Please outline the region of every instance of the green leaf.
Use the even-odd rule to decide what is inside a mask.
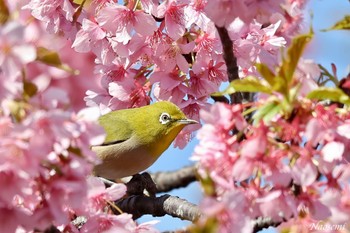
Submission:
[[[262,76],[270,85],[270,86],[274,86],[275,82],[276,82],[275,75],[269,68],[268,66],[262,63],[257,63],[255,65],[258,71]]]
[[[330,100],[335,102],[342,103],[348,105],[350,105],[350,97],[346,94],[340,89],[338,88],[321,87],[317,89],[310,92],[307,96],[307,98],[311,99],[324,100]]]
[[[212,94],[211,95],[215,97],[216,96],[230,95],[237,92],[261,92],[270,94],[272,90],[270,89],[272,88],[262,83],[262,81],[252,76],[249,76],[243,79],[239,79],[232,81],[229,85],[225,90],[220,92],[216,92]]]
[[[7,103],[7,107],[9,108],[11,115],[12,119],[13,119],[17,122],[21,122],[26,116],[26,103],[25,103],[21,101],[10,101]]]
[[[327,29],[321,30],[323,31],[340,30],[349,30],[350,28],[350,15],[345,15],[343,19],[337,22],[331,27]]]
[[[241,92],[256,92],[271,93],[271,87],[268,86],[262,83],[262,81],[252,76],[248,76],[247,78],[235,80],[230,83],[230,86],[233,87],[234,90]]]
[[[287,58],[283,58],[282,65],[279,71],[279,76],[281,76],[287,82],[286,84],[287,88],[291,82],[296,68],[299,60],[308,42],[312,39],[313,35],[312,31],[311,33],[301,35],[294,38],[291,45],[288,49],[287,54]]]
[[[287,83],[284,79],[284,78],[273,73],[275,72],[271,71],[267,65],[260,63],[259,63],[255,65],[257,69],[264,79],[268,82],[271,87],[272,90],[283,94],[287,94],[288,92],[288,88]]]
[[[29,81],[23,80],[23,92],[24,90],[23,94],[25,98],[29,98],[33,96],[37,93],[38,89],[36,85],[33,83]]]
[[[215,92],[211,94],[211,96],[216,97],[218,97],[226,95],[230,95],[236,92],[236,90],[230,85],[223,91],[219,92]]]
[[[38,47],[37,50],[37,56],[36,60],[44,63],[45,64],[58,68],[73,74],[76,75],[79,73],[78,71],[73,69],[67,65],[61,62],[60,58],[57,52],[52,50],[49,50],[43,47]]]
[[[254,121],[254,124],[257,124],[260,120],[264,120],[264,122],[268,122],[277,114],[281,111],[281,106],[278,102],[274,101],[272,101],[265,104],[265,105],[259,108],[256,112],[253,117]]]
[[[199,181],[200,181],[201,186],[205,194],[205,195],[210,196],[214,196],[216,191],[215,190],[215,184],[214,182],[209,175],[205,177],[201,177]],[[209,174],[209,171],[206,172]]]

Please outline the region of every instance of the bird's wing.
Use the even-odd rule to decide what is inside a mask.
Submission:
[[[105,142],[101,145],[110,145],[120,143],[125,141],[129,139],[132,135],[133,130],[132,129],[129,124],[128,121],[121,116],[114,116],[112,111],[111,113],[101,116],[99,122],[101,126],[105,129],[106,133],[106,137]],[[104,118],[103,120],[101,119]]]

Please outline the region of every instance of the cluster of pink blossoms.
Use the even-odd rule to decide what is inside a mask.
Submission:
[[[223,59],[221,42],[216,32],[215,25],[227,28],[234,43],[234,50],[238,60],[241,77],[256,73],[253,65],[257,62],[265,62],[271,66],[276,64],[279,51],[297,31],[303,18],[302,11],[305,1],[217,1],[187,0],[151,1],[142,0],[138,1],[129,1],[125,6],[116,1],[94,1],[83,6],[82,11],[78,11],[78,6],[68,1],[30,1],[23,9],[29,9],[35,18],[44,22],[46,27],[50,27],[50,32],[60,32],[73,42],[72,46],[78,53],[93,53],[95,57],[94,69],[96,76],[100,76],[100,86],[90,88],[85,99],[89,106],[99,106],[103,113],[116,109],[142,106],[150,103],[152,97],[158,100],[169,100],[181,107],[191,105],[195,110],[207,105],[208,96],[219,89],[221,83],[227,81],[226,67]],[[182,133],[176,142],[176,146],[183,147],[191,137],[190,132],[197,128],[193,127]],[[198,111],[191,111],[191,117],[198,120],[199,116]]]
[[[98,232],[123,229],[123,232],[156,232],[150,224],[137,225],[129,214],[116,215],[106,212],[107,203],[121,198],[126,192],[125,185],[115,185],[106,189],[101,181],[93,177],[88,178],[99,158],[90,150],[91,145],[101,144],[105,136],[102,128],[96,124],[97,118],[84,111],[77,112],[86,106],[84,99],[86,91],[99,85],[94,73],[94,55],[90,53],[77,53],[71,48],[72,42],[63,37],[47,33],[46,28],[51,32],[61,32],[62,28],[72,30],[70,36],[75,35],[72,25],[72,18],[75,9],[69,1],[5,1],[4,5],[11,14],[0,27],[0,79],[2,84],[0,88],[0,180],[3,190],[0,195],[0,232],[32,232],[36,230],[44,231],[52,225],[63,232]],[[87,219],[81,230],[71,222],[78,215]],[[35,20],[26,7],[37,9],[32,14],[43,22]],[[39,10],[43,7],[45,14]]]
[[[201,118],[205,123],[198,133],[199,144],[195,149],[193,159],[199,161],[199,171],[203,179],[212,179],[215,192],[210,194],[202,204],[203,211],[210,217],[215,218],[219,221],[219,232],[230,232],[234,229],[241,232],[251,232],[254,226],[251,222],[258,217],[270,218],[274,223],[285,222],[279,226],[280,230],[291,228],[309,232],[311,225],[321,221],[330,221],[326,224],[340,225],[345,226],[350,219],[350,208],[349,204],[350,196],[349,173],[350,145],[350,113],[346,111],[339,111],[335,105],[327,106],[313,103],[304,99],[301,106],[296,106],[294,115],[287,119],[282,116],[277,116],[269,123],[260,122],[256,127],[250,124],[242,117],[243,105],[229,105],[221,103],[216,103],[207,111],[201,111]]]
[[[253,126],[241,115],[245,105],[230,106],[218,103],[209,108],[208,99],[210,94],[218,90],[222,83],[228,81],[221,43],[215,27],[226,27],[233,44],[233,51],[237,59],[241,79],[251,75],[259,76],[255,64],[263,63],[272,69],[279,64],[281,48],[287,46],[303,25],[303,10],[306,0],[217,0],[171,0],[161,1],[149,0],[129,1],[124,5],[112,0],[93,0],[81,5],[70,0],[23,0],[19,1],[3,1],[12,15],[0,26],[0,93],[1,155],[0,182],[10,190],[0,196],[1,231],[12,232],[21,228],[25,230],[47,228],[52,224],[66,231],[78,231],[70,222],[74,215],[87,216],[87,222],[80,231],[93,232],[122,229],[126,232],[153,232],[151,225],[138,225],[126,214],[115,216],[102,211],[106,202],[120,198],[126,190],[122,185],[104,189],[103,184],[93,178],[86,180],[96,159],[89,149],[89,145],[103,141],[102,133],[96,125],[72,113],[67,106],[76,111],[84,106],[83,97],[88,106],[98,106],[102,114],[117,109],[148,105],[152,99],[169,100],[180,106],[190,118],[205,121],[198,135],[200,142],[193,157],[199,161],[201,176],[208,176],[215,183],[215,196],[205,199],[202,205],[209,218],[216,217],[221,232],[252,232],[252,220],[259,216],[271,217],[274,222],[289,220],[280,227],[291,225],[306,226],[314,220],[327,218],[335,224],[349,221],[349,167],[346,162],[349,158],[349,115],[334,108],[301,101],[306,94],[318,86],[314,80],[321,72],[311,60],[300,60],[295,78],[300,84],[300,103],[294,117],[287,120],[278,115],[268,123],[261,123]],[[184,147],[196,128],[187,127],[176,141],[177,146]],[[259,101],[263,102],[267,97],[259,94]]]

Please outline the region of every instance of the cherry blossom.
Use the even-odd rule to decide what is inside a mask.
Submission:
[[[98,46],[94,44],[101,42],[100,41],[106,37],[106,33],[100,26],[95,23],[87,19],[83,19],[82,23],[82,27],[81,29],[77,34],[74,42],[72,46],[78,52],[86,52],[90,51],[93,47]]]
[[[276,32],[280,24],[280,22],[271,25],[263,29],[261,24],[256,22],[250,24],[249,27],[244,26],[240,20],[235,20],[229,29],[233,29],[232,30],[230,35],[234,42],[234,50],[238,57],[237,62],[240,67],[241,72],[241,76],[246,76],[250,74],[258,75],[257,74],[254,69],[253,64],[257,62],[266,64],[271,67],[277,66],[278,62],[278,55],[280,51],[280,48],[285,46],[286,42],[284,38],[275,35]]]
[[[44,0],[46,1],[32,0],[27,5],[23,6],[23,9],[27,9],[31,10],[32,15],[39,20],[43,21],[46,25],[46,29],[51,33],[57,33],[62,31],[68,34],[72,32],[72,30],[74,34],[74,29],[71,23],[73,20],[74,8],[69,0]]]
[[[169,1],[165,1],[158,6],[157,11],[157,16],[165,19],[165,26],[168,33],[169,37],[176,41],[178,39],[185,33],[186,19],[184,11],[185,4],[180,4],[175,0],[171,0]]]
[[[25,31],[25,27],[17,22],[11,22],[0,28],[0,63],[2,72],[1,72],[4,76],[9,78],[14,82],[19,75],[21,70],[24,66],[30,62],[34,61],[36,57],[36,51],[34,45],[23,40]],[[10,88],[10,84],[7,84],[8,80],[4,79],[5,85],[8,90],[15,89],[15,87]]]
[[[104,6],[100,11],[96,19],[99,25],[115,36],[116,41],[126,44],[132,37],[133,30],[138,33],[144,36],[151,35],[156,29],[156,23],[152,16],[141,11],[134,11],[124,6],[111,2],[107,2]]]
[[[155,63],[158,65],[161,70],[169,72],[173,70],[177,64],[178,68],[185,73],[189,72],[188,71],[189,67],[188,63],[183,55],[183,54],[187,54],[191,52],[195,46],[194,42],[186,43],[181,43],[178,41],[174,41],[170,38],[165,42],[167,43],[163,43],[159,44],[155,52]]]
[[[191,0],[189,4],[184,8],[184,12],[186,19],[186,27],[188,28],[193,24],[197,25],[199,27],[204,31],[208,31],[210,23],[211,25],[212,23],[209,19],[205,14],[204,10],[207,3],[207,0]]]
[[[124,184],[115,184],[108,188],[105,188],[105,186],[103,182],[98,178],[94,177],[89,177],[87,181],[88,183],[88,192],[87,196],[89,200],[89,204],[91,205],[91,208],[87,209],[92,212],[90,213],[96,213],[94,212],[99,211],[103,212],[103,208],[105,207],[107,201],[114,201],[120,199],[124,194],[125,196],[126,188]]]

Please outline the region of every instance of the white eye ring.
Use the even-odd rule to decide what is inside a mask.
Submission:
[[[167,113],[163,113],[160,115],[159,122],[162,124],[167,124],[171,119],[170,115]]]

